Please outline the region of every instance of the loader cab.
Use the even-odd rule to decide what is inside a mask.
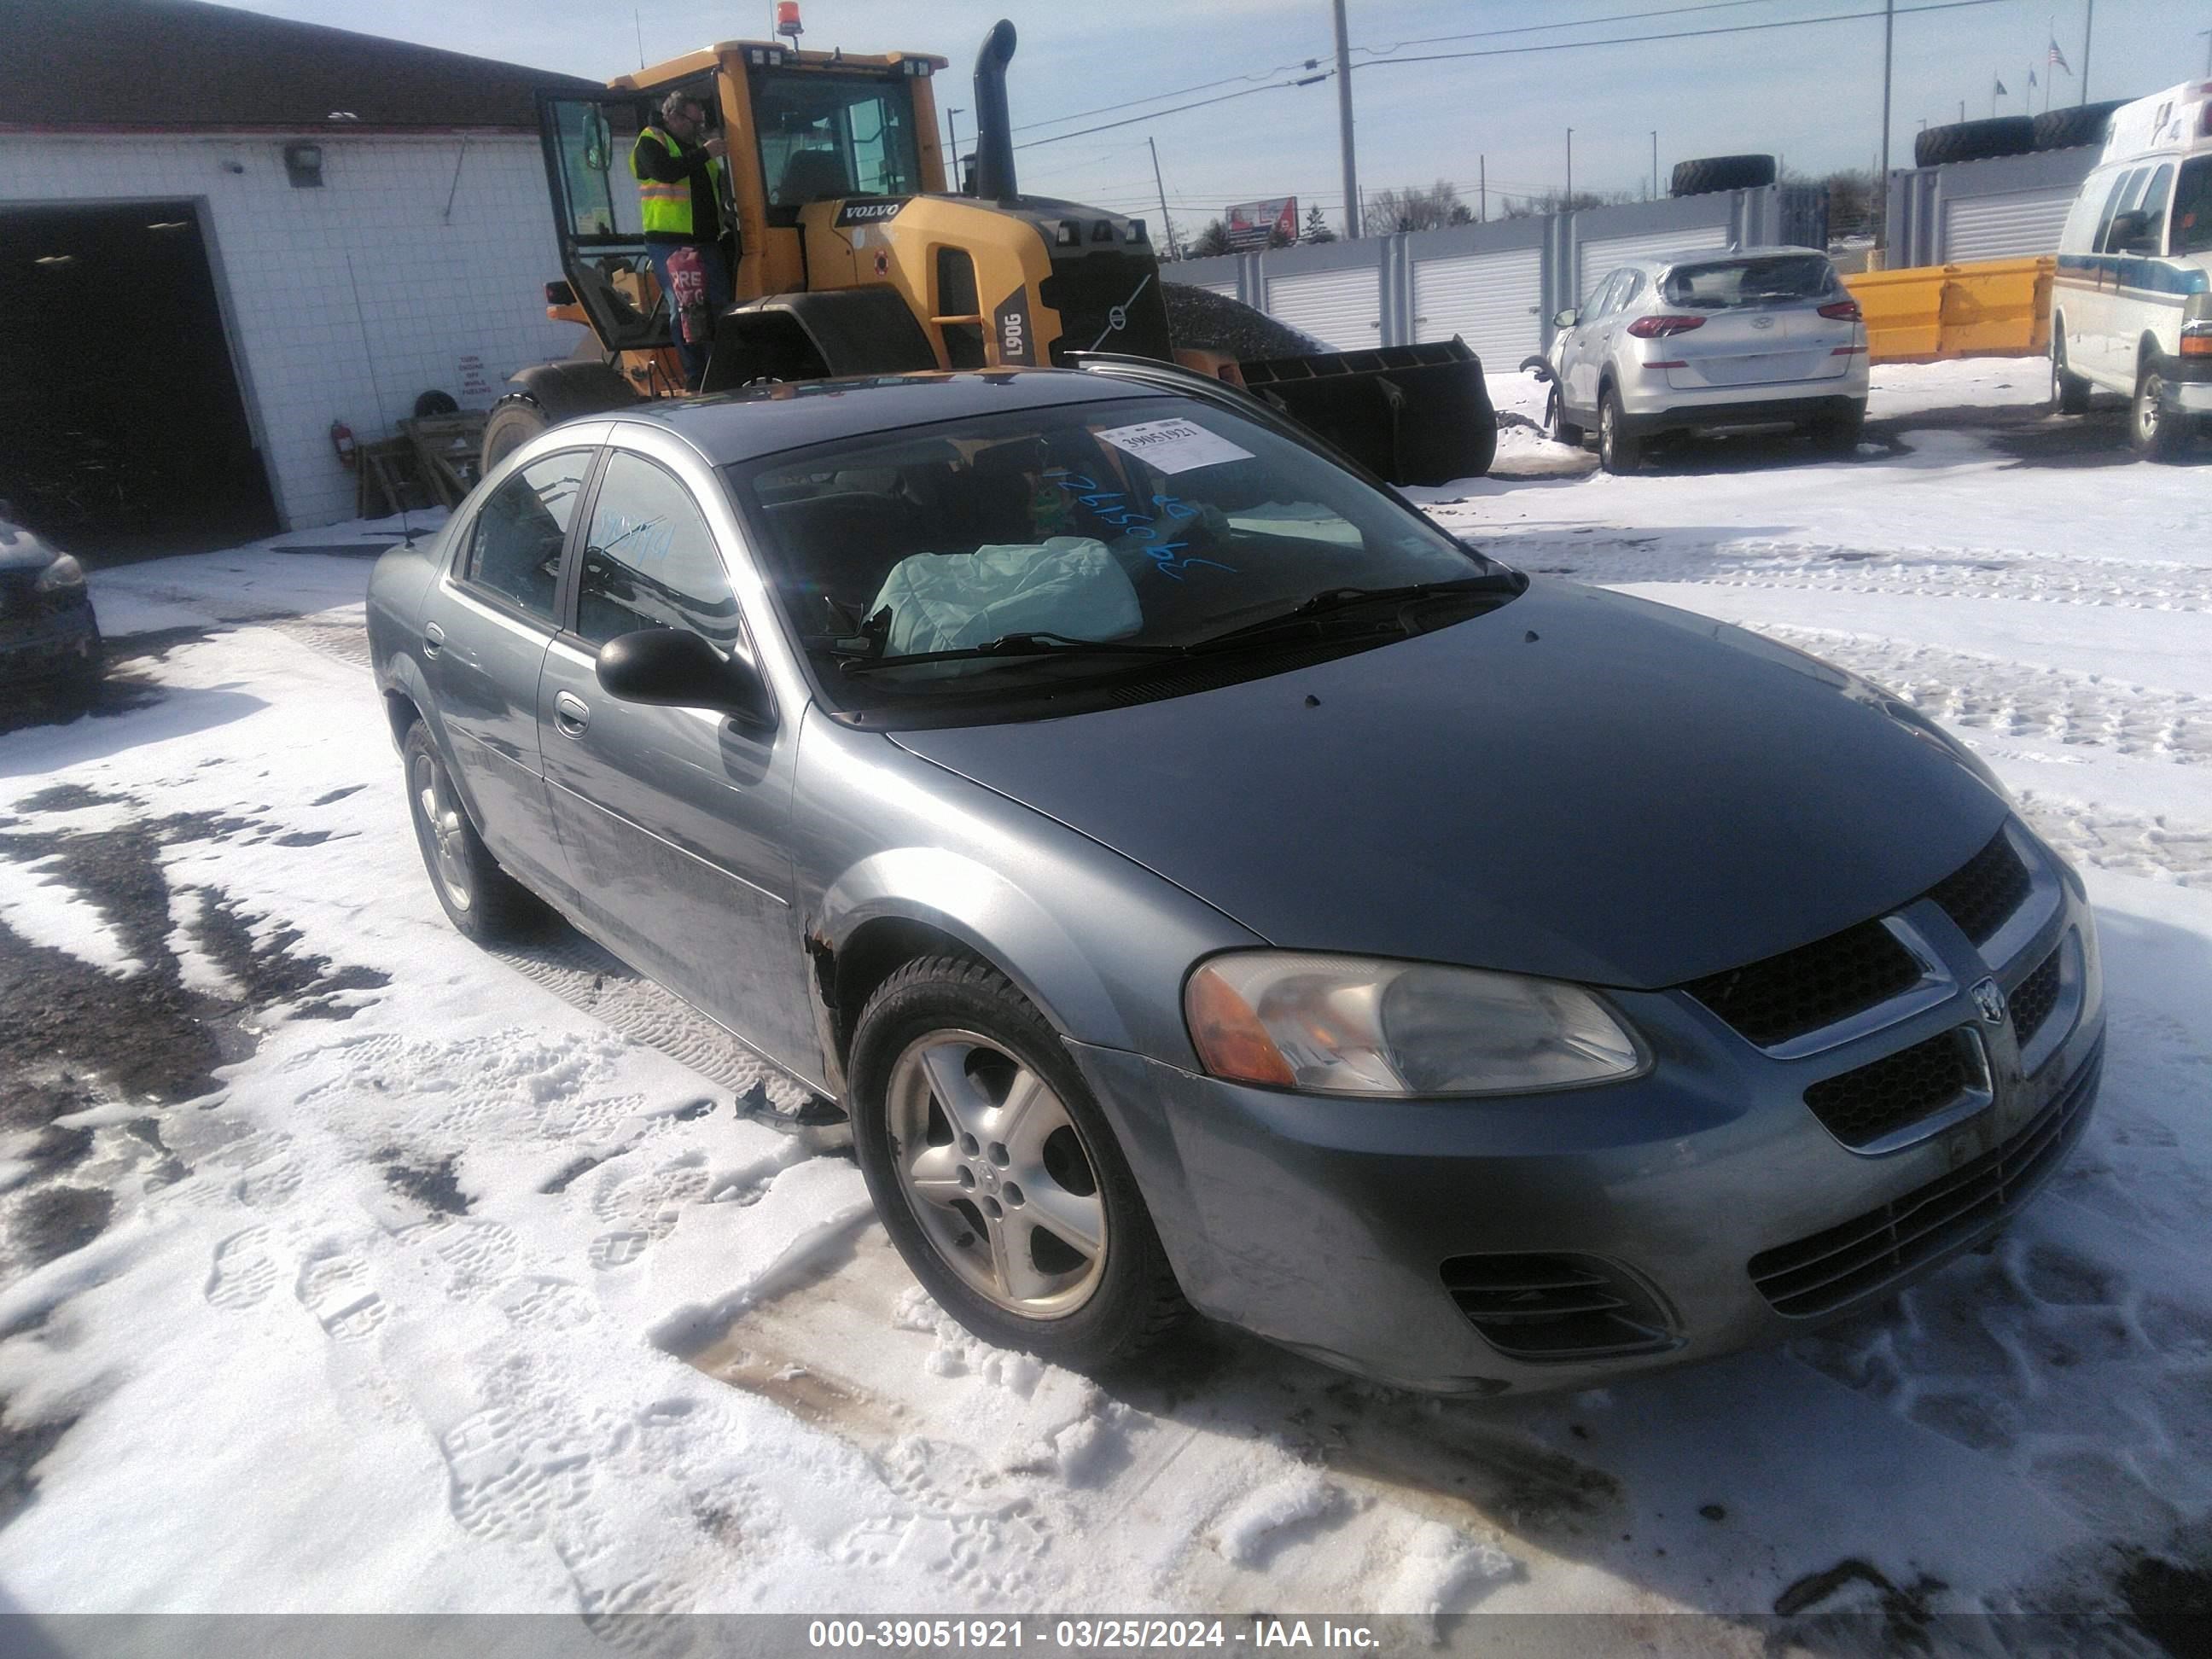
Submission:
[[[863,55],[798,51],[782,43],[728,41],[614,81],[603,96],[540,95],[540,124],[563,267],[577,307],[610,352],[654,351],[670,346],[669,319],[645,252],[629,150],[670,90],[692,92],[726,144],[725,224],[736,229],[731,272],[738,301],[811,288],[799,213],[807,202],[856,198],[886,203],[945,190],[945,173],[931,82],[945,59],[909,53]]]

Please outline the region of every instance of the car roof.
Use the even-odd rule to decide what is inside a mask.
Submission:
[[[1827,257],[1823,250],[1802,246],[1784,245],[1761,245],[1758,246],[1694,248],[1650,256],[1640,263],[1652,269],[1665,270],[1680,264],[1722,263],[1733,260],[1789,256]]]
[[[980,371],[939,372],[785,383],[627,407],[615,413],[617,420],[657,424],[680,436],[716,465],[740,463],[834,440],[1013,410],[1173,396],[1170,392],[1105,374],[1048,368],[1006,368]]]

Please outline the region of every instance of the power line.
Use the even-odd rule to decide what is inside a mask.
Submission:
[[[1385,47],[1354,46],[1352,51],[1373,54],[1395,52],[1406,46],[1441,43],[1465,40],[1499,38],[1531,33],[1554,31],[1613,22],[1741,8],[1746,5],[1781,3],[1784,0],[1705,0],[1704,3],[1683,5],[1622,14],[1612,14],[1565,21],[1413,39]]]
[[[1070,132],[1054,135],[1012,146],[1016,149],[1030,149],[1154,119],[1182,112],[1249,96],[1258,93],[1309,83],[1301,81],[1275,82],[1150,112]],[[1325,78],[1322,74],[1312,78]],[[1978,0],[1979,3],[1992,0]]]
[[[1375,58],[1358,67],[1364,69],[1396,64],[1483,58],[1623,44],[1637,44],[1814,26],[1840,21],[1880,18],[1888,15],[1880,9],[1814,17],[1632,36],[1397,58]],[[1896,8],[1894,16],[1965,9],[2005,2],[2002,0],[1942,0],[1941,3]]]
[[[1112,105],[1027,123],[1011,128],[1011,131],[1032,131],[1038,127],[1054,125],[1128,108],[1133,104],[1154,102],[1236,82],[1257,81],[1267,76],[1290,73],[1297,69],[1316,70],[1319,65],[1318,58],[1308,58],[1296,64],[1277,65],[1269,70],[1234,76],[1132,100],[1127,98]]]

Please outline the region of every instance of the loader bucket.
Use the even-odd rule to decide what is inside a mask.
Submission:
[[[1462,340],[1320,355],[1242,361],[1236,372],[1247,391],[1269,402],[1389,483],[1434,486],[1486,473],[1495,453],[1497,425],[1479,360]]]

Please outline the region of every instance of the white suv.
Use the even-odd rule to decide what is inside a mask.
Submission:
[[[1559,313],[1546,366],[1553,382],[1551,434],[1563,442],[1580,443],[1585,428],[1596,428],[1601,463],[1609,472],[1633,471],[1645,440],[1660,434],[1802,427],[1826,453],[1848,456],[1856,447],[1869,389],[1867,339],[1860,312],[1823,252],[1802,247],[1772,246],[1695,252],[1635,262],[1613,271],[1596,286],[1588,305]]]
[[[2130,437],[2137,451],[2154,459],[2173,459],[2212,412],[2212,82],[2187,83],[2124,106],[2112,114],[2102,162],[2084,181],[2063,232],[2051,295],[2051,349],[2054,405],[2066,414],[2084,412],[2093,386],[2114,391],[2131,398]]]

